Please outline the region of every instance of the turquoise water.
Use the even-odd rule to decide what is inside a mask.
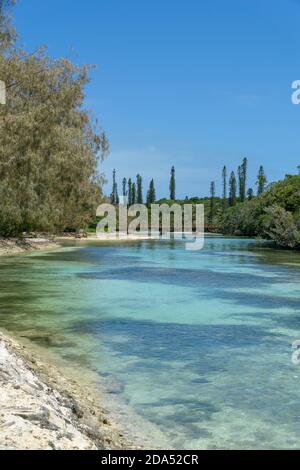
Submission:
[[[99,389],[105,389],[107,402],[132,434],[144,439],[154,447],[209,449],[300,448],[300,367],[291,363],[291,343],[300,337],[300,254],[272,250],[249,240],[212,238],[206,240],[204,250],[197,252],[186,251],[182,242],[141,242],[119,245],[87,244],[81,248],[66,247],[56,252],[0,259],[0,326],[27,337],[68,361],[77,371],[92,370],[99,376]]]

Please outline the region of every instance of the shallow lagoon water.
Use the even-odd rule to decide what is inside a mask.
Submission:
[[[245,239],[207,238],[203,250],[197,252],[185,251],[183,243],[170,241],[154,242],[148,241],[123,244],[86,244],[80,248],[66,247],[58,251],[0,259],[0,326],[19,334],[26,335],[41,346],[68,360],[78,372],[91,369],[99,374],[99,385],[106,390],[107,402],[132,434],[145,435],[154,447],[169,447],[185,449],[211,449],[300,448],[300,367],[291,363],[291,343],[300,337],[300,254],[274,250]]]

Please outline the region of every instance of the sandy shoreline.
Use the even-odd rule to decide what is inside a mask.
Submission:
[[[80,450],[131,449],[136,448],[127,441],[118,427],[110,421],[107,411],[101,407],[90,389],[65,376],[62,372],[51,363],[46,363],[33,353],[25,346],[8,335],[0,332],[0,449],[13,449],[26,450],[30,449],[57,450]]]
[[[77,238],[73,236],[56,236],[55,241],[59,243],[64,241],[83,242],[108,242],[106,241],[113,242],[123,242],[138,241],[151,240],[152,238],[147,234],[134,235],[132,234],[105,234],[99,238],[96,234],[89,233],[87,237]]]
[[[157,232],[157,236],[152,236],[149,234],[144,232],[139,234],[126,234],[122,233],[110,234],[103,234],[100,238],[96,234],[88,233],[87,237],[77,238],[73,236],[59,236],[55,238],[55,241],[59,243],[61,242],[70,241],[82,243],[87,242],[112,242],[123,243],[137,241],[146,241],[144,240],[152,241],[163,240]],[[222,236],[221,234],[213,233],[206,232],[205,234],[201,233],[193,234],[194,238],[198,237],[202,238],[209,237],[218,237]],[[174,234],[171,233],[170,239],[172,240]],[[179,240],[182,236],[181,232],[180,235]],[[190,241],[187,238],[186,241]],[[168,238],[165,239],[168,240]]]

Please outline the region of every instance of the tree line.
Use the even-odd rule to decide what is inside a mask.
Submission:
[[[296,175],[288,175],[282,180],[274,183],[268,184],[266,175],[263,166],[259,167],[256,182],[256,191],[247,186],[248,176],[248,161],[245,157],[238,167],[236,174],[231,170],[228,178],[227,166],[222,167],[222,193],[219,198],[216,194],[216,186],[213,180],[210,185],[210,196],[201,198],[195,197],[175,201],[182,204],[188,202],[194,204],[205,204],[205,219],[206,229],[229,235],[239,236],[258,237],[271,240],[281,247],[292,248],[300,248],[300,165]],[[142,193],[142,178],[138,174],[135,182],[134,180],[123,178],[123,195],[128,203],[143,202]],[[172,166],[169,186],[170,198],[158,201],[172,205],[175,200],[176,193],[175,168]],[[147,203],[155,202],[155,189],[153,180],[151,180],[147,196]],[[114,170],[113,180],[114,200],[118,201],[116,179],[116,174]],[[153,195],[154,197],[149,197],[149,193]]]
[[[247,188],[247,181],[248,177],[247,173],[248,169],[248,159],[244,157],[237,169],[237,177],[234,171],[231,171],[228,181],[228,174],[226,165],[223,167],[222,174],[222,211],[224,215],[227,208],[235,206],[239,202],[243,203],[247,200],[251,200],[256,196],[252,187]],[[264,168],[261,164],[259,168],[256,182],[257,188],[257,196],[261,195],[265,192],[267,185],[267,179]],[[212,223],[216,214],[215,197],[216,199],[215,181],[212,181],[210,187],[210,199],[209,222]]]
[[[136,179],[128,178],[124,177],[122,181],[122,199],[123,203],[126,202],[126,204],[130,206],[134,204],[144,204],[143,189],[143,179],[141,175],[137,173]],[[116,171],[114,168],[113,172],[112,183],[112,191],[110,196],[110,200],[112,204],[119,204],[120,200],[118,189],[118,185],[116,179]],[[156,192],[155,188],[154,179],[152,178],[149,185],[149,188],[146,195],[146,204],[149,206],[156,202]],[[170,200],[175,202],[176,196],[175,166],[172,166],[170,179],[169,190]]]
[[[223,188],[222,197],[222,207],[224,212],[228,206],[233,206],[238,202],[243,202],[247,199],[250,200],[254,198],[254,192],[252,188],[247,188],[247,177],[248,161],[245,157],[237,169],[238,181],[233,170],[228,181],[227,172],[227,167],[224,166],[222,172],[222,184]],[[129,178],[128,180],[124,177],[122,181],[122,200],[131,205],[136,203],[140,204],[144,204],[143,191],[143,180],[140,174],[137,174],[136,179]],[[260,166],[257,178],[257,196],[261,195],[266,190],[267,180],[263,166]],[[170,172],[169,195],[169,201],[176,201],[176,172],[173,165]],[[118,204],[120,200],[118,190],[118,185],[116,179],[116,171],[114,168],[112,179],[112,191],[110,197],[111,204]],[[210,185],[210,218],[211,222],[214,217],[215,211],[216,185],[213,180]],[[150,182],[146,197],[146,205],[156,202],[156,192],[153,177]],[[226,193],[229,186],[229,194]]]

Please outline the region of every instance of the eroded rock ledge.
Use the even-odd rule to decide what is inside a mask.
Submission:
[[[109,422],[106,412],[97,405],[89,395],[87,390],[79,388],[77,384],[63,377],[61,373],[49,364],[44,364],[35,357],[23,346],[6,335],[0,333],[0,449],[38,449],[73,450],[122,449],[131,447],[117,428]]]
[[[46,238],[20,238],[22,239],[14,238],[4,238],[0,237],[0,256],[14,255],[16,254],[30,252],[38,250],[49,250],[61,247],[60,245],[53,240]]]

